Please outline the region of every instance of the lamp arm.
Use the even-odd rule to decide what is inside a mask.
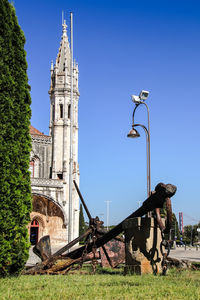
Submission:
[[[150,136],[150,123],[149,110],[148,106],[144,101],[140,101],[140,102],[136,104],[134,110],[133,109],[132,122],[132,128],[134,125],[134,118],[136,109],[142,104],[144,104],[146,106],[147,110],[148,124],[148,131]]]
[[[147,160],[147,193],[149,197],[151,193],[151,172],[150,155],[150,135],[148,130],[145,125],[140,124],[136,124],[132,127],[136,127],[139,126],[143,128],[145,132],[146,136],[146,144]]]
[[[135,127],[139,126],[143,128],[146,134],[146,136],[148,140],[148,143],[150,138],[150,137],[148,129],[146,128],[147,127],[141,124],[134,124],[133,128],[134,127]]]
[[[141,103],[137,103],[139,104],[136,104],[134,110],[133,109],[132,122],[132,127],[134,127],[134,118],[135,112],[137,108],[137,106],[138,108]]]

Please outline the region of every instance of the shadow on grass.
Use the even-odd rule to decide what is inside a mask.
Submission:
[[[107,282],[100,282],[99,285],[103,287],[119,287],[120,284],[120,287],[124,287],[122,286],[127,287],[127,286],[130,287],[142,286],[145,285],[141,282],[142,283],[134,282],[125,282],[123,281],[119,282],[119,280],[115,280],[117,281]]]
[[[114,268],[116,269],[107,268],[97,267],[96,272],[96,274],[101,275],[101,274],[104,275],[124,275],[124,271],[123,268]]]
[[[99,265],[97,265],[95,273],[97,275],[124,275],[124,268],[121,266],[114,268],[116,269],[108,268],[104,267],[104,268]],[[74,271],[73,270],[68,273],[70,274],[85,274],[92,275],[93,271],[93,269],[91,265],[84,265],[83,267],[78,270]]]

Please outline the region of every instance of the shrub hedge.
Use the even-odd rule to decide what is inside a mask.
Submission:
[[[17,19],[13,5],[6,0],[0,0],[0,102],[0,276],[15,275],[19,274],[27,260],[29,247],[27,228],[26,227],[30,219],[31,203],[31,192],[29,166],[29,158],[31,146],[31,141],[29,131],[31,112],[30,106],[31,102],[30,93],[30,88],[28,84],[27,71],[26,54],[24,50],[25,38]]]

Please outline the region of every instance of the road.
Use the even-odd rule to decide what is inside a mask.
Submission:
[[[185,251],[185,247],[176,247],[176,249],[171,249],[170,252],[169,257],[185,260],[200,262],[200,248],[197,248],[198,250],[197,249],[196,251],[196,247],[186,247],[186,249]]]

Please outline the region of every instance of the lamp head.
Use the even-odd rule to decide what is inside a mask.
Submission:
[[[133,95],[131,95],[131,97],[132,101],[136,104],[140,103],[140,99],[139,96]]]
[[[149,91],[142,90],[139,95],[139,99],[142,100],[146,100],[148,98],[149,92]]]
[[[140,137],[140,135],[136,129],[134,128],[132,128],[129,132],[127,136],[127,137],[131,138],[135,138]]]

